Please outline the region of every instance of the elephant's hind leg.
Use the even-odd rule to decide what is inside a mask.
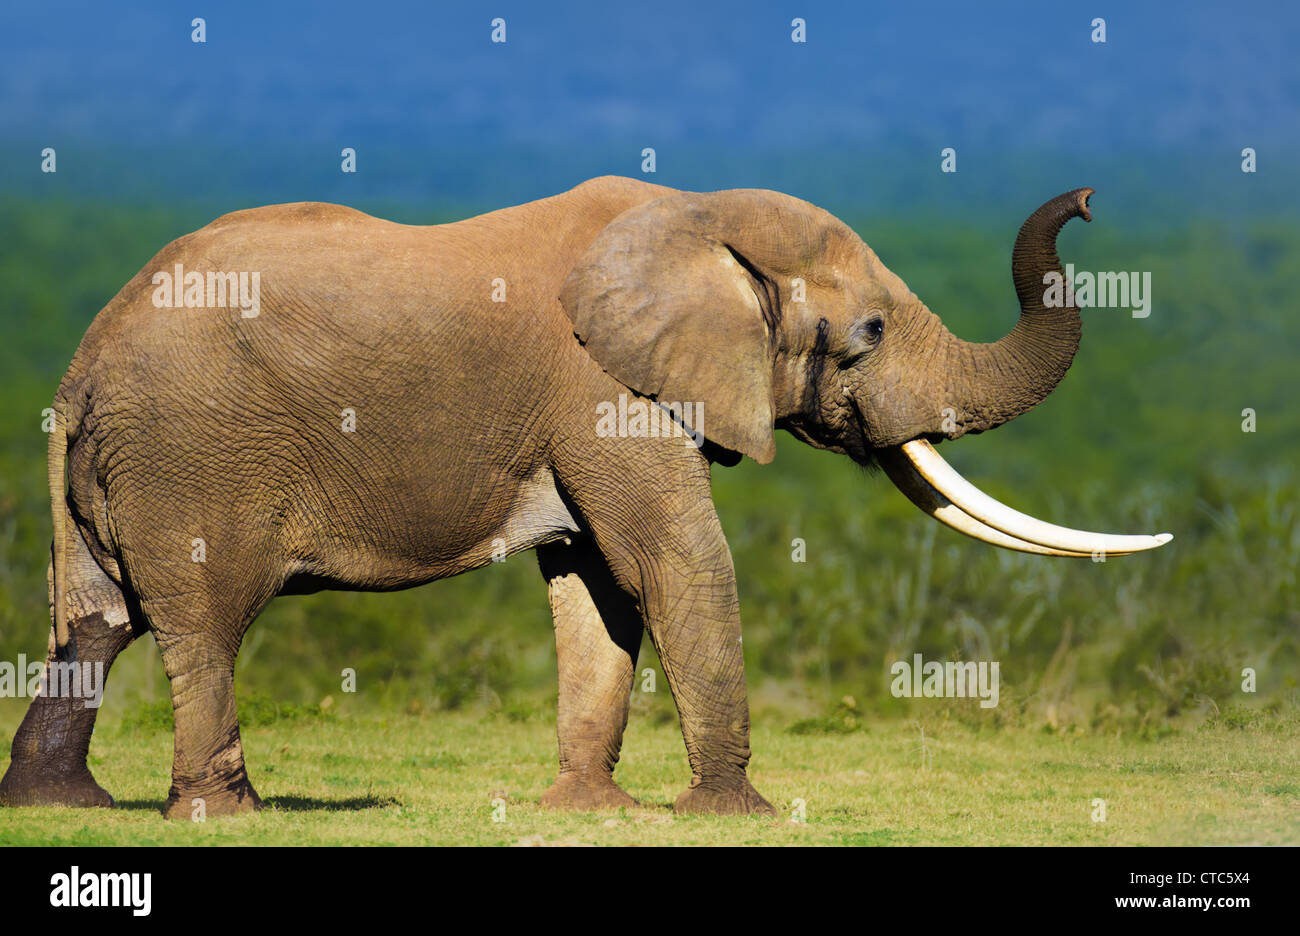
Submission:
[[[166,672],[170,680],[174,722],[174,755],[171,785],[163,814],[170,819],[208,818],[260,810],[262,804],[249,779],[245,764],[234,687],[234,666],[239,645],[248,626],[270,597],[269,593],[255,601],[233,589],[218,596],[214,590],[142,603],[158,642]]]
[[[52,630],[41,694],[34,698],[12,742],[10,764],[0,784],[0,805],[113,806],[113,798],[96,782],[87,765],[88,750],[107,674],[116,657],[143,629],[143,621],[131,619],[123,592],[97,565],[77,532],[69,531],[65,589],[69,627],[76,646],[75,662],[55,656]]]
[[[599,552],[589,540],[577,540],[571,544],[557,543],[538,548],[539,564],[548,584],[555,627],[559,680],[558,729],[560,772],[554,784],[542,795],[541,804],[549,808],[592,810],[634,805],[634,800],[614,783],[612,773],[617,762],[627,721],[630,695],[643,629],[642,621],[632,598],[618,587]]]
[[[245,528],[231,522],[203,537],[204,553],[197,559],[188,549],[193,533],[181,530],[149,530],[148,549],[127,550],[125,562],[145,617],[157,643],[170,686],[174,726],[174,750],[171,785],[163,811],[168,819],[205,819],[254,811],[262,806],[247,774],[239,725],[234,682],[235,660],[247,628],[282,585],[270,537],[246,534]],[[189,521],[195,531],[214,526],[199,519]],[[160,543],[170,544],[171,555],[165,555]]]

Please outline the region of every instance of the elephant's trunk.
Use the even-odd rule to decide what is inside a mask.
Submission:
[[[1070,366],[1079,345],[1081,325],[1078,309],[1064,289],[1064,275],[1056,249],[1056,236],[1067,221],[1077,216],[1090,221],[1088,201],[1094,189],[1082,188],[1060,195],[1041,206],[1023,223],[1013,248],[1012,274],[1022,313],[1014,329],[999,341],[987,344],[969,343],[947,334],[947,347],[939,359],[946,362],[945,399],[939,401],[939,410],[950,409],[956,413],[939,431],[953,438],[968,432],[980,432],[1007,422],[1038,404],[1056,387]],[[1045,300],[1053,282],[1049,274],[1056,273],[1055,293],[1063,298],[1060,305],[1047,306]]]
[[[992,428],[1030,409],[1050,393],[1067,372],[1080,341],[1080,319],[1077,307],[1065,302],[1064,277],[1055,246],[1057,234],[1072,216],[1091,220],[1087,201],[1094,191],[1085,187],[1059,196],[1040,207],[1021,227],[1013,252],[1013,277],[1021,307],[1021,318],[1011,333],[993,344],[969,344],[944,331],[945,346],[939,359],[946,364],[945,379],[938,382],[946,396],[939,405],[951,410],[945,417],[954,421],[935,430],[951,437]],[[921,509],[952,528],[993,545],[1034,554],[1080,558],[1127,554],[1159,547],[1172,539],[1169,533],[1147,536],[1101,534],[1054,525],[1015,511],[985,495],[954,471],[924,439],[913,439],[900,446],[881,448],[876,455],[892,481]],[[1057,274],[1056,291],[1063,302],[1049,309],[1045,300],[1051,272]]]

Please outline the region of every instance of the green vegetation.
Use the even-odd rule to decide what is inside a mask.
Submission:
[[[1154,553],[1100,563],[1042,559],[992,550],[922,518],[884,479],[781,435],[775,464],[716,471],[715,496],[737,565],[755,715],[755,780],[776,801],[809,800],[807,826],[669,819],[663,808],[686,778],[666,685],[634,717],[623,781],[654,807],[605,827],[606,817],[548,818],[534,806],[551,773],[554,658],[545,590],[530,553],[455,580],[392,595],[333,593],[277,600],[251,629],[237,668],[251,776],[277,807],[263,820],[166,828],[150,809],[126,809],[110,818],[37,811],[0,815],[0,841],[515,841],[533,836],[572,841],[1296,841],[1296,680],[1300,670],[1300,468],[1300,411],[1292,397],[1300,319],[1289,312],[1300,275],[1300,238],[1292,223],[1260,219],[1124,232],[1099,217],[1065,230],[1060,253],[1081,270],[1151,270],[1155,301],[1147,320],[1111,309],[1086,312],[1083,348],[1066,382],[1037,410],[998,431],[942,447],[946,458],[989,493],[1022,510],[1073,526],[1118,532],[1174,532],[1174,543]],[[0,655],[43,654],[48,630],[45,577],[49,537],[41,414],[91,317],[162,245],[235,205],[160,208],[0,201],[0,279],[6,284],[0,374]],[[981,226],[868,220],[857,225],[880,255],[961,336],[988,340],[1009,328],[1016,308],[1008,273],[1010,243]],[[164,796],[170,753],[165,677],[150,638],[130,647],[114,669],[93,754],[100,781],[127,804],[148,805]],[[889,663],[917,651],[929,659],[1000,660],[1000,707],[891,698]],[[489,791],[511,791],[508,825],[490,823]],[[11,735],[27,700],[0,700],[0,734]],[[1107,824],[1092,824],[1087,803],[1096,795],[1113,804]],[[357,695],[340,694],[342,669],[357,671]],[[1242,693],[1243,667],[1256,670],[1258,693]],[[1257,432],[1242,433],[1242,409],[1256,411]],[[806,562],[792,562],[793,539],[806,543]],[[920,726],[934,759],[921,768]],[[639,668],[659,669],[648,643]]]

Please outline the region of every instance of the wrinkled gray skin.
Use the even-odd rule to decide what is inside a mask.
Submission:
[[[813,205],[777,193],[747,189],[698,195],[608,176],[547,199],[438,227],[401,226],[342,207],[308,202],[232,213],[166,247],[96,316],[57,391],[50,466],[56,535],[52,596],[71,645],[51,647],[51,658],[108,664],[136,636],[152,629],[172,686],[176,750],[166,815],[187,818],[200,797],[210,817],[259,807],[244,766],[232,683],[235,658],[247,626],[275,595],[333,588],[384,590],[410,587],[489,564],[498,537],[511,553],[536,548],[552,600],[558,657],[560,774],[542,803],[587,809],[632,802],[613,782],[642,628],[652,636],[678,709],[693,779],[675,803],[678,812],[773,813],[748,780],[749,727],[735,574],[709,491],[711,463],[772,459],[774,427],[866,464],[880,448],[990,428],[1036,405],[1062,377],[1078,344],[1078,310],[1041,308],[1042,273],[1059,268],[1054,237],[1068,217],[1087,214],[1079,192],[1052,200],[1025,223],[1013,258],[1022,319],[1002,342],[977,346],[958,341],[847,226]],[[14,740],[0,802],[112,805],[85,765],[95,711],[70,698],[36,698]],[[597,406],[626,394],[705,403],[703,448],[677,438],[605,438],[596,432]],[[237,309],[154,307],[152,275],[180,263],[189,271],[260,271],[261,314],[244,319]],[[343,409],[355,410],[356,432],[342,432]],[[506,302],[491,301],[495,278],[507,283]],[[207,561],[191,559],[201,537]]]

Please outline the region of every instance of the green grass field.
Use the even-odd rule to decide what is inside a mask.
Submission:
[[[1057,732],[1006,727],[990,730],[946,716],[865,718],[851,729],[821,720],[792,722],[769,710],[756,716],[751,774],[756,785],[783,813],[782,819],[675,817],[669,806],[689,778],[678,729],[657,702],[652,712],[633,715],[617,779],[643,805],[615,812],[573,814],[542,811],[537,799],[554,777],[554,721],[542,711],[422,714],[276,712],[255,705],[243,738],[253,780],[268,808],[256,816],[169,823],[158,813],[169,783],[171,738],[164,714],[150,708],[100,729],[92,745],[91,767],[120,804],[115,810],[0,809],[0,844],[399,844],[548,845],[822,844],[835,845],[1020,844],[1081,845],[1230,844],[1300,844],[1300,721],[1295,712],[1222,716],[1194,729],[1146,739],[1129,734]],[[1105,821],[1094,821],[1096,798],[1105,801]],[[797,800],[803,800],[806,822],[793,821]],[[14,720],[5,718],[0,729],[11,733]]]

